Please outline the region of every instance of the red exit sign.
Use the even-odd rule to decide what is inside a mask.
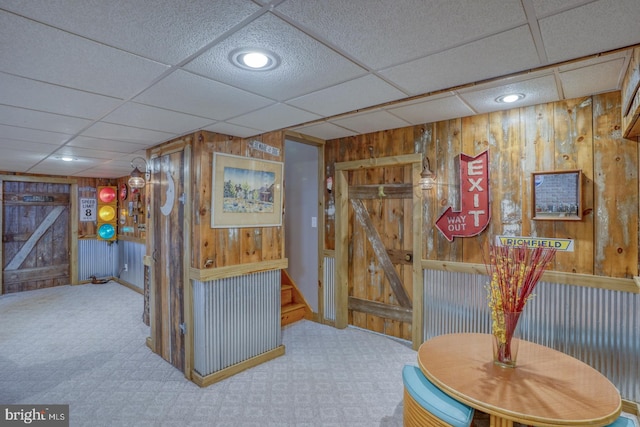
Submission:
[[[477,235],[485,229],[489,222],[491,213],[489,203],[489,183],[488,150],[474,157],[460,153],[460,187],[461,209],[455,212],[450,205],[436,221],[436,226],[449,241],[453,241],[454,237],[469,237]]]

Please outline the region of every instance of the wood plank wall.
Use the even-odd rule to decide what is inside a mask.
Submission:
[[[228,136],[205,131],[201,131],[194,135],[192,162],[193,166],[192,181],[193,194],[192,267],[196,269],[210,269],[284,259],[284,227],[215,228],[211,228],[212,168],[214,152],[282,162],[284,161],[284,132],[273,132],[249,139]],[[280,150],[280,155],[276,156],[251,148],[249,144],[254,139]]]
[[[326,178],[334,175],[334,163],[370,158],[369,145],[380,156],[396,155],[423,152],[429,157],[432,169],[438,174],[438,187],[424,199],[424,213],[422,259],[482,264],[484,248],[488,238],[504,234],[575,239],[575,252],[558,253],[551,270],[621,278],[632,278],[638,274],[638,142],[622,138],[620,91],[593,96],[467,117],[328,141],[325,147]],[[436,220],[447,206],[459,207],[459,186],[458,155],[462,152],[471,156],[488,149],[490,157],[490,183],[492,218],[487,230],[474,238],[456,238],[449,243],[434,226]],[[535,221],[531,219],[531,171],[582,169],[583,175],[583,219],[579,221]],[[325,249],[334,250],[334,215],[325,214]],[[333,195],[325,191],[325,205],[331,207]]]

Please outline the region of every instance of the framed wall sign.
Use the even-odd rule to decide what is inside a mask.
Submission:
[[[582,220],[582,174],[581,170],[567,170],[565,171],[533,172],[531,177],[532,185],[532,219],[537,220]]]
[[[213,158],[212,191],[211,228],[218,228],[280,226],[282,222],[282,184],[283,164],[279,162],[215,153]]]

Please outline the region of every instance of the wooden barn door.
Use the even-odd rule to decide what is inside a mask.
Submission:
[[[420,170],[420,155],[378,159],[373,163],[368,161],[340,163],[336,165],[337,185],[340,208],[336,212],[336,254],[338,281],[347,281],[341,285],[346,302],[348,324],[407,340],[413,340],[414,304],[417,288],[421,289],[420,270],[421,200],[414,184],[416,175]]]
[[[3,180],[2,185],[2,228],[2,248],[3,270],[1,293],[10,293],[70,284],[70,183],[56,183]]]
[[[183,226],[185,211],[184,196],[185,176],[185,152],[182,150],[161,155],[151,160],[150,167],[152,171],[150,185],[152,218],[151,241],[152,273],[150,298],[151,312],[151,334],[154,350],[166,360],[181,371],[185,372],[185,361],[184,270],[183,260],[184,246],[184,233]]]

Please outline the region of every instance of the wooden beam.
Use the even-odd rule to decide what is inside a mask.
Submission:
[[[378,302],[354,297],[349,297],[348,304],[349,309],[381,317],[404,322],[412,323],[412,309]]]
[[[368,239],[378,259],[393,292],[397,300],[401,306],[411,308],[412,303],[392,262],[389,256],[382,240],[371,220],[367,210],[363,203],[359,200],[350,199],[356,217],[365,230]]]
[[[349,271],[349,252],[348,248],[349,244],[348,238],[349,222],[348,195],[348,185],[347,178],[348,172],[335,169],[335,178],[336,191],[335,200],[335,268],[335,326],[338,328],[346,328],[348,324],[348,303],[349,283],[348,279]]]
[[[424,288],[423,283],[423,273],[421,263],[422,255],[423,231],[423,213],[424,207],[422,190],[418,185],[413,185],[413,233],[412,237],[413,243],[413,264],[412,268],[413,284],[413,301],[417,303],[413,306],[412,335],[412,343],[414,350],[418,350],[424,339],[424,328],[423,297]],[[412,183],[418,184],[422,170],[422,154],[419,160],[420,161],[412,164]]]
[[[221,267],[209,269],[190,268],[190,280],[207,281],[239,276],[265,271],[283,269],[288,267],[288,258],[277,260],[271,260],[244,264]]]
[[[382,184],[378,185],[357,185],[349,187],[349,199],[377,199],[381,198],[388,199],[408,199],[412,198],[413,191],[412,184]]]
[[[400,166],[417,162],[421,164],[422,160],[422,153],[414,153],[416,154],[399,155],[380,158],[372,158],[364,160],[359,160],[336,163],[335,168],[336,171],[354,170],[376,168],[394,166]]]

